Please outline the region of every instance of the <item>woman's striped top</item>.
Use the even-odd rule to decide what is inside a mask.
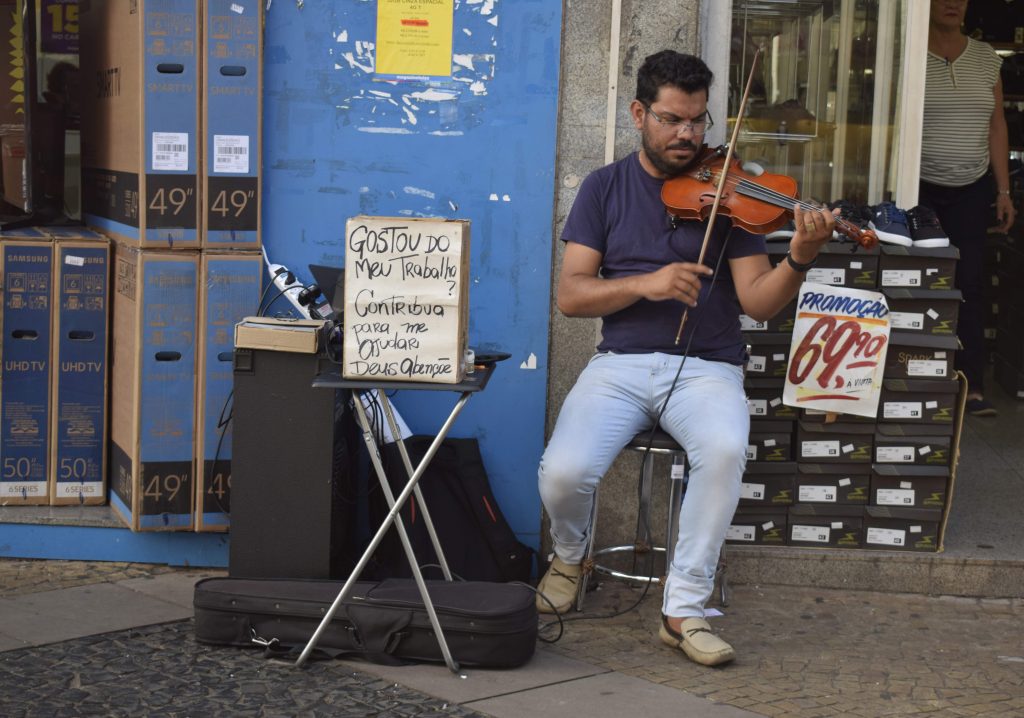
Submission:
[[[994,106],[994,88],[998,80],[1002,60],[988,44],[968,38],[967,46],[961,55],[951,62],[933,53],[928,53],[922,139],[921,179],[934,184],[953,187],[965,186],[977,180],[987,172],[989,164],[989,129]]]

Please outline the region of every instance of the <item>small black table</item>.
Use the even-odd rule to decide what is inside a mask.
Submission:
[[[312,382],[312,387],[350,391],[357,417],[372,464],[390,509],[368,546],[296,662],[299,667],[305,662],[338,609],[349,595],[355,583],[391,525],[396,527],[446,664],[452,672],[459,673],[459,667],[450,652],[399,511],[411,495],[415,493],[423,519],[446,580],[451,582],[452,576],[419,487],[418,483],[459,414],[472,395],[485,389],[496,365],[492,363],[477,368],[457,384],[392,381],[373,379],[344,379],[338,368],[318,374]],[[460,396],[417,466],[413,468],[386,392],[396,390],[441,391],[459,392]],[[362,398],[364,392],[374,392],[398,446],[408,478],[403,490],[395,497],[382,464],[378,444]]]

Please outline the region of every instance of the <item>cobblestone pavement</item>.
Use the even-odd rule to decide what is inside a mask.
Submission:
[[[480,716],[473,712],[343,667],[334,661],[312,662],[299,671],[290,660],[261,659],[258,651],[205,646],[195,643],[191,620],[0,653],[0,715],[11,717],[87,716],[122,717],[155,716],[301,716],[364,717],[373,716]]]
[[[0,559],[0,598],[105,582],[112,582],[173,572],[178,569],[164,565],[115,562],[54,560],[12,559]]]
[[[585,620],[567,620],[563,638],[541,649],[758,714],[799,718],[905,716],[977,716],[1024,717],[1024,599],[983,600],[786,587],[735,586],[723,616],[710,619],[714,629],[735,646],[739,656],[733,664],[714,669],[697,666],[658,641],[656,633],[660,609],[660,589],[653,588],[639,606],[617,617],[590,620],[632,606],[642,591],[607,580],[587,597]],[[251,716],[475,716],[482,715],[373,676],[373,667],[357,673],[334,661],[315,662],[298,672],[290,662],[262,659],[257,651],[201,646],[193,640],[192,622],[187,620],[0,653],[0,716],[100,715],[109,716]],[[150,575],[178,569],[137,564],[0,559],[0,597]]]
[[[714,670],[692,664],[658,641],[656,634],[660,611],[660,589],[652,589],[638,609],[612,619],[567,622],[563,639],[548,648],[573,658],[767,716],[810,718],[830,716],[997,716],[1009,718],[1024,717],[1024,600],[984,600],[799,588],[735,586],[724,616],[710,619],[713,628],[738,649],[735,663]],[[641,591],[613,581],[587,597],[585,615],[608,614],[633,604]]]
[[[192,621],[188,620],[77,639],[0,653],[0,715],[5,718],[67,716],[194,716],[336,716],[344,718],[383,716],[477,716],[481,714],[345,667],[333,661],[313,661],[298,671],[291,660],[263,659],[258,651],[207,646],[195,643]],[[169,566],[130,563],[0,559],[0,598],[161,574],[179,570]]]

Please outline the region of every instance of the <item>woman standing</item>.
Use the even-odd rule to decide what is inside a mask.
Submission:
[[[996,409],[984,398],[983,375],[987,359],[984,337],[984,265],[987,224],[994,195],[999,231],[1005,232],[1012,226],[1016,212],[1012,202],[1008,166],[1009,149],[1000,76],[1001,58],[986,44],[963,35],[962,30],[968,0],[931,0],[921,165],[920,204],[931,208],[960,254],[956,280],[963,294],[958,333],[964,349],[958,353],[957,366],[968,378],[967,412],[977,416],[996,416]]]

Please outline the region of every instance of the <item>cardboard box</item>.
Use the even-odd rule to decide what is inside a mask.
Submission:
[[[884,379],[878,409],[878,418],[879,422],[904,423],[917,423],[931,427],[933,433],[953,433],[955,413],[958,402],[959,382],[954,379]]]
[[[959,290],[943,290],[888,288],[883,290],[890,312],[889,316],[891,330],[913,332],[936,335],[955,336],[962,294]]]
[[[466,371],[469,292],[470,223],[466,220],[356,216],[346,223],[346,252],[344,294],[344,330],[342,366],[343,378],[387,382],[399,381],[450,384],[462,382]]]
[[[111,506],[133,531],[185,531],[193,529],[194,486],[195,398],[198,252],[161,252],[116,244],[113,307],[113,334],[111,377]]]
[[[897,245],[882,244],[879,265],[879,288],[901,288],[943,290],[952,290],[955,285],[955,271],[960,252],[955,247],[933,248],[906,247]]]
[[[766,509],[756,508],[740,508],[734,516],[726,534],[726,543],[730,544],[751,545],[785,545],[787,533],[787,511],[783,508]]]
[[[935,509],[913,509],[870,506],[865,509],[863,548],[871,549],[931,552],[939,551],[941,546],[940,529],[942,518],[942,511]]]
[[[196,404],[198,410],[196,442],[196,531],[227,531],[230,519],[232,424],[228,421],[233,383],[234,330],[237,322],[258,309],[263,268],[262,256],[258,252],[225,254],[203,254],[201,261],[199,303],[198,394]]]
[[[81,76],[83,80],[82,140],[83,219],[90,225],[124,243],[149,248],[174,249],[199,246],[199,93],[200,27],[199,0],[94,0],[80,5]]]
[[[832,241],[822,247],[814,266],[805,274],[805,281],[832,286],[839,286],[874,290],[878,285],[877,276],[880,252],[878,247],[868,250],[857,246],[855,253],[848,242]],[[773,264],[777,264],[784,259],[789,247],[789,242],[766,242],[768,253]]]
[[[3,293],[0,392],[0,504],[47,505],[49,501],[47,482],[49,474],[51,333],[52,327],[52,274],[53,246],[51,242],[4,238],[0,242],[0,275],[3,279]]]
[[[871,480],[871,498],[870,505],[900,508],[916,508],[943,509],[946,503],[951,471],[947,466],[909,466],[889,464],[877,464],[872,467]]]
[[[881,464],[894,464],[940,466],[950,466],[955,444],[951,435],[935,435],[933,427],[917,424],[879,423],[876,427],[876,433],[874,439],[874,462]]]
[[[239,248],[258,249],[260,244],[261,136],[262,99],[262,1],[204,0],[203,33],[204,57],[201,76],[202,135],[204,139],[203,168],[203,247],[208,249]]]
[[[110,248],[108,240],[85,230],[80,238],[56,240],[54,261],[54,350],[52,380],[53,407],[51,428],[52,444],[49,492],[51,504],[103,504],[107,502],[108,351]]]
[[[955,353],[960,345],[956,336],[940,336],[893,331],[890,335],[889,347],[887,351],[884,378],[922,379],[927,378],[940,379],[953,378]]]
[[[867,505],[869,501],[870,469],[869,465],[861,464],[799,463],[796,485],[795,503],[802,504]]]
[[[0,139],[0,152],[2,160],[3,196],[5,201],[22,211],[29,212],[28,199],[28,183],[26,159],[26,146],[23,132],[3,135]]]
[[[850,506],[840,506],[805,504],[796,504],[788,508],[788,541],[790,545],[818,547],[860,548],[863,538],[863,509]]]
[[[771,378],[784,380],[788,369],[788,359],[792,338],[791,333],[760,333],[752,332],[744,335],[744,339],[750,348],[750,355],[745,368],[745,380],[759,378]]]
[[[795,423],[791,421],[778,421],[758,420],[751,422],[746,455],[748,462],[785,462],[793,460],[793,435]]]
[[[781,462],[754,462],[748,461],[742,481],[739,506],[746,507],[786,506],[792,504],[797,471],[797,464],[791,461]]]
[[[777,379],[766,379],[746,378],[743,383],[747,396],[748,411],[752,420],[795,420],[798,416],[798,410],[794,407],[784,404],[782,400],[784,386],[784,382]]]
[[[797,431],[797,461],[804,463],[870,463],[872,459],[874,425],[849,422],[815,423],[800,420]]]
[[[297,320],[252,316],[248,316],[235,325],[234,345],[236,349],[260,349],[295,353],[314,354],[318,353],[325,339],[323,335],[327,324],[324,320]]]

